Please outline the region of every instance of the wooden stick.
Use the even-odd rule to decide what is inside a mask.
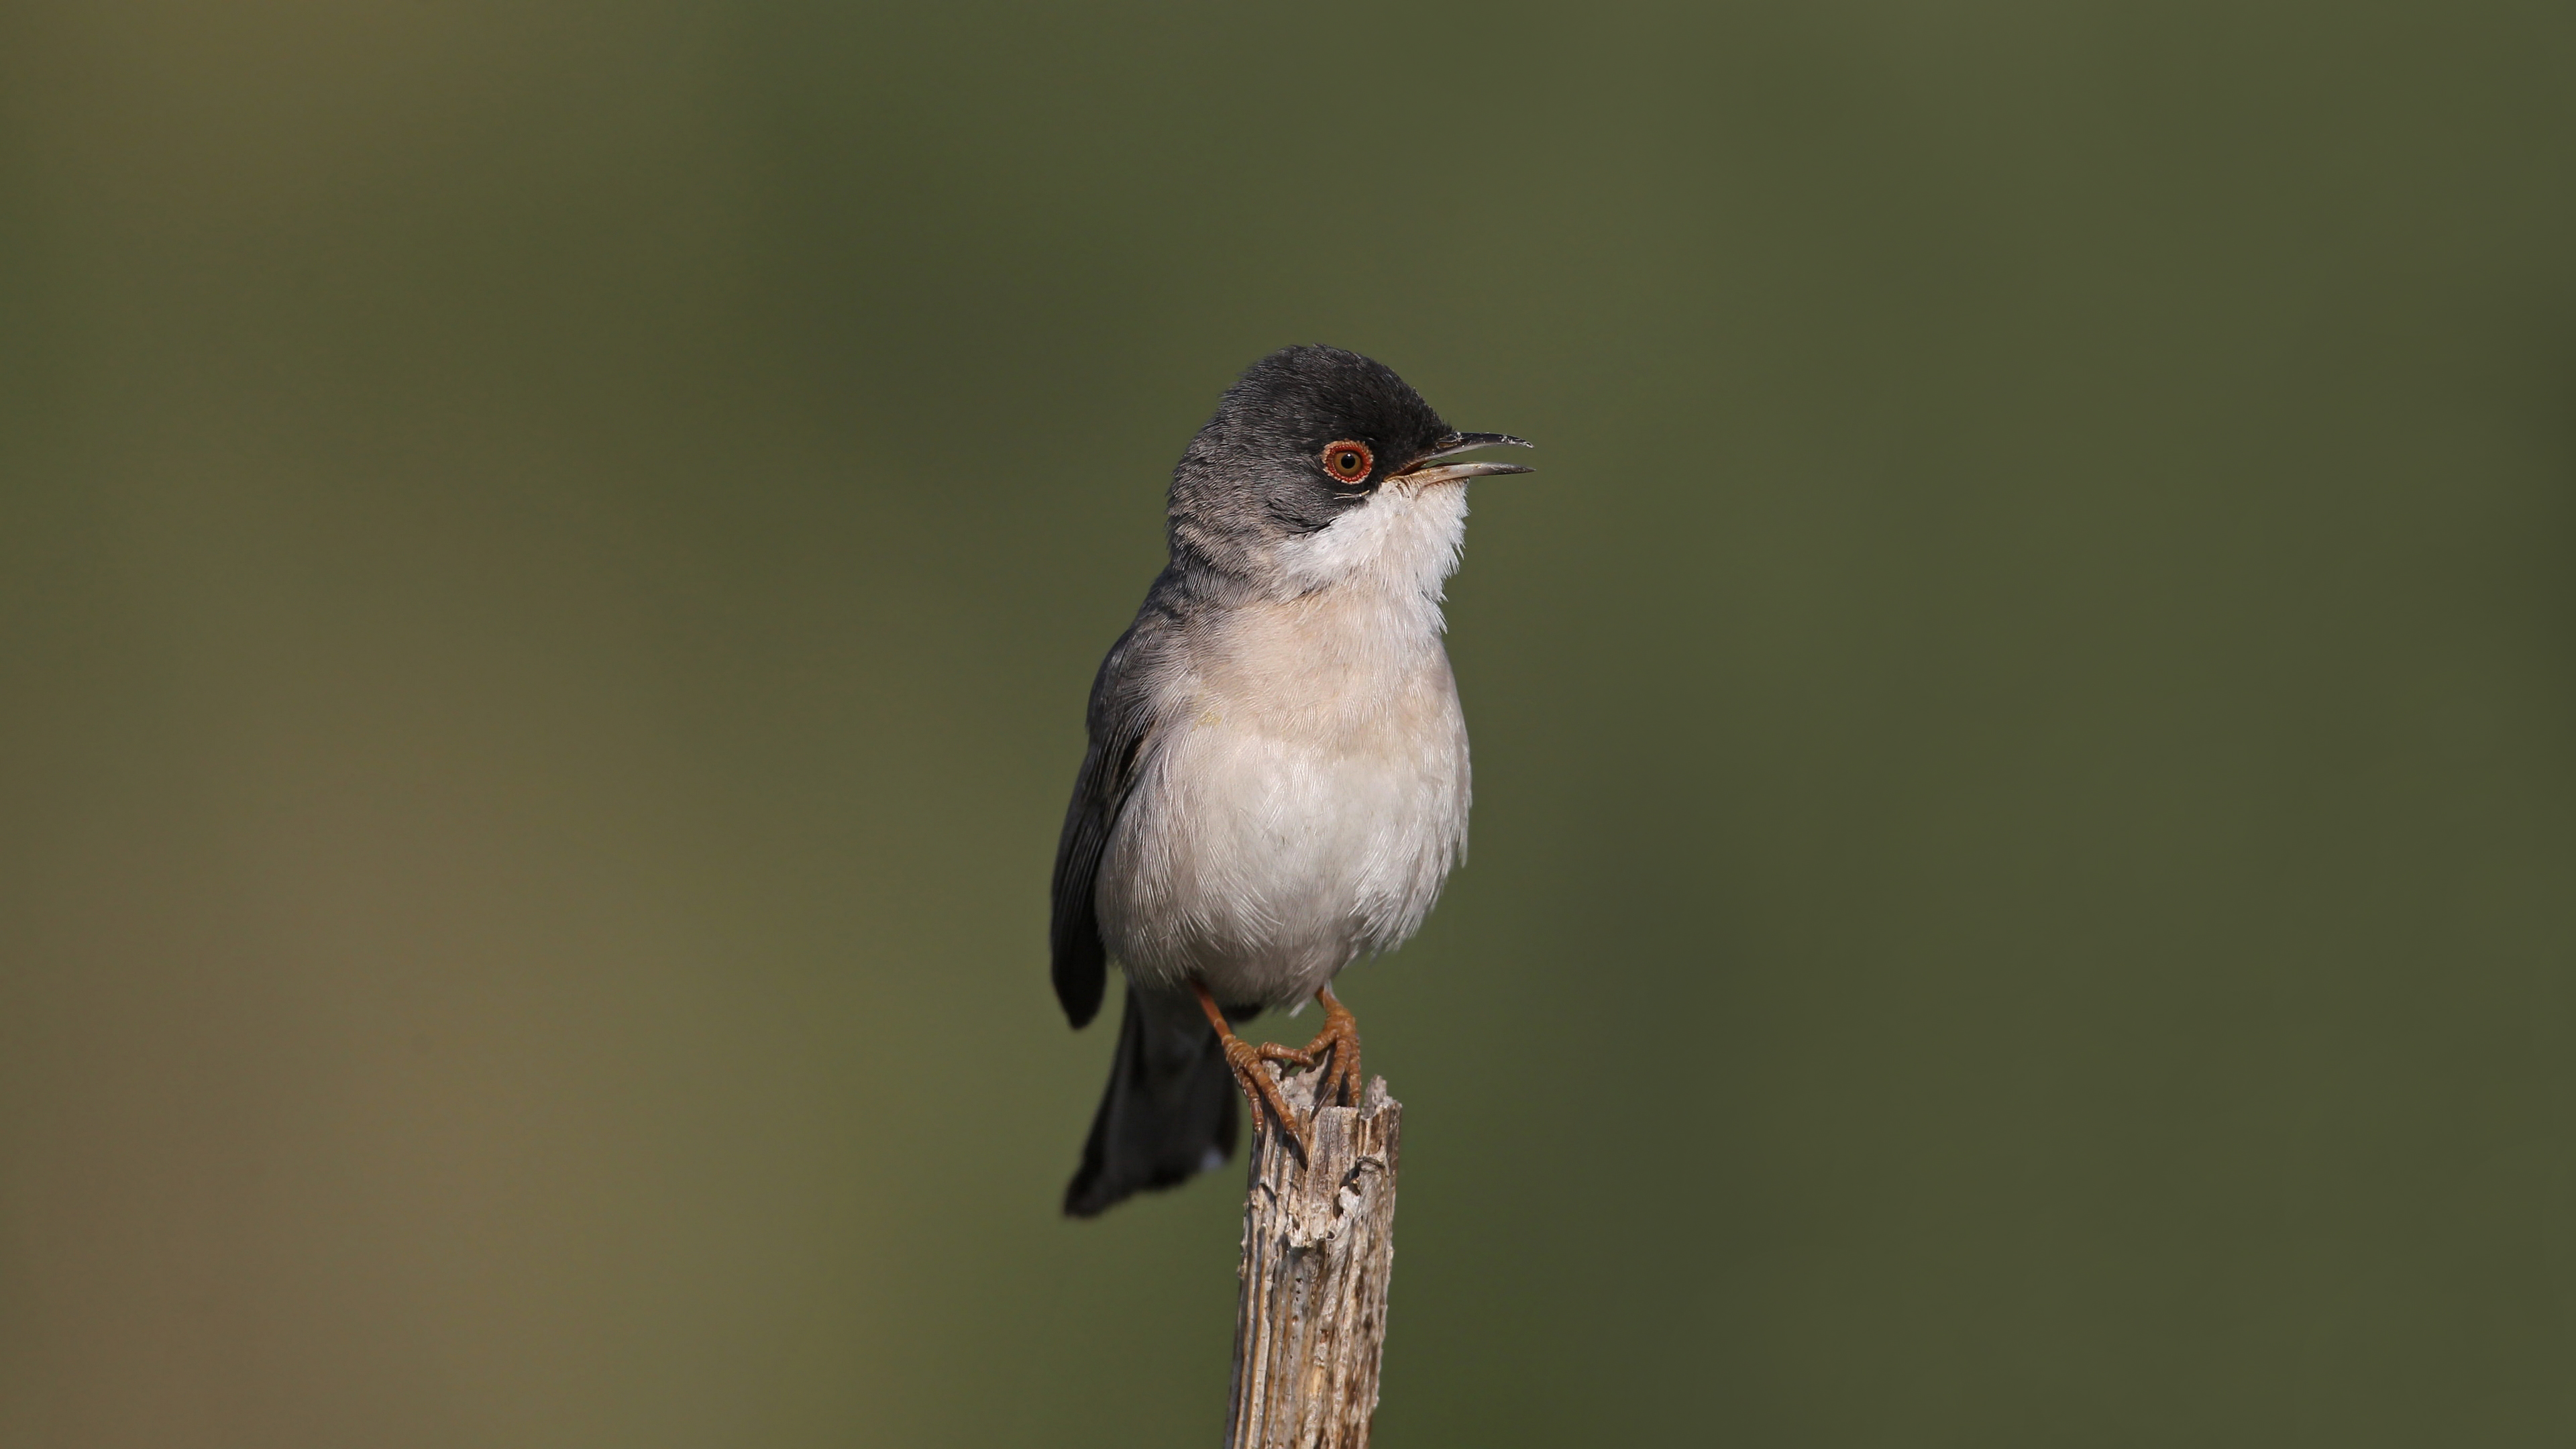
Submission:
[[[1256,1114],[1242,1246],[1228,1449],[1364,1449],[1376,1403],[1390,1278],[1401,1108],[1378,1078],[1369,1082],[1360,1108],[1326,1108],[1314,1116],[1311,1163],[1302,1166],[1274,1128]],[[1263,1063],[1301,1115],[1310,1108],[1318,1073],[1287,1077],[1278,1063]]]

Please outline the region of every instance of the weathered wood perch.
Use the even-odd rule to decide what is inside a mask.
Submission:
[[[1390,1277],[1401,1109],[1380,1078],[1369,1080],[1361,1107],[1325,1109],[1314,1116],[1312,1162],[1303,1169],[1264,1114],[1256,1113],[1242,1244],[1228,1449],[1364,1449],[1377,1400]],[[1297,1111],[1309,1109],[1318,1072],[1286,1077],[1277,1064],[1266,1064]]]

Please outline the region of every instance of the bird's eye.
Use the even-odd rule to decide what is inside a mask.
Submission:
[[[1332,443],[1323,451],[1322,460],[1327,472],[1340,481],[1354,483],[1364,480],[1369,474],[1373,465],[1373,456],[1365,443],[1346,440]]]

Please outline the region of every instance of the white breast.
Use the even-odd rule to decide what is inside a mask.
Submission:
[[[1103,860],[1098,902],[1109,949],[1140,979],[1174,986],[1196,976],[1229,1002],[1299,1003],[1357,957],[1392,949],[1417,930],[1464,845],[1470,793],[1467,738],[1440,632],[1438,583],[1455,559],[1464,491],[1452,486],[1384,508],[1382,499],[1313,536],[1316,566],[1335,570],[1339,581],[1290,599],[1239,606],[1192,625],[1188,671],[1171,679],[1149,755]],[[1331,542],[1334,531],[1365,519],[1374,527]]]

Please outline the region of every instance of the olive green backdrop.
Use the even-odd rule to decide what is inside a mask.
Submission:
[[[2576,28],[2565,6],[1822,4],[1633,7],[1025,8],[814,3],[16,3],[0,8],[0,1431],[9,1446],[1200,1445],[1222,1418],[1239,1195],[1232,1171],[1081,1225],[1054,1216],[1112,1043],[1066,1031],[1044,983],[1044,886],[1090,673],[1158,565],[1165,472],[1236,368],[1286,341],[1330,340],[1386,359],[1459,424],[1536,437],[1538,476],[1482,484],[1450,622],[1478,758],[1475,856],[1416,945],[1345,982],[1410,1116],[1383,1445],[2560,1445],[2576,1436]]]

